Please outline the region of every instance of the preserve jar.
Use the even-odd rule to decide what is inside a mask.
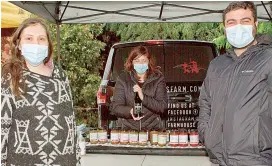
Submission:
[[[132,145],[138,145],[138,132],[134,130],[131,130],[129,133],[129,144]]]
[[[160,131],[158,134],[158,145],[162,147],[162,146],[166,146],[167,142],[167,132],[165,131]]]
[[[103,129],[99,129],[98,132],[98,142],[102,144],[108,143],[107,142],[107,130]]]
[[[98,133],[97,129],[91,129],[90,132],[90,143],[93,144],[97,144],[98,142]]]
[[[176,130],[174,130],[170,132],[170,140],[169,145],[173,147],[175,147],[179,145],[179,132]]]
[[[145,130],[141,130],[139,133],[139,145],[144,146],[148,145],[147,144],[148,136],[148,132]]]
[[[179,133],[179,146],[182,147],[187,147],[188,145],[188,133],[186,129],[181,129]]]
[[[158,143],[158,134],[159,132],[155,130],[154,130],[150,132],[150,140],[149,138],[151,145],[157,145]]]
[[[197,147],[199,144],[199,138],[198,131],[194,129],[191,129],[190,132],[190,146],[195,147]]]
[[[123,145],[127,145],[129,140],[129,131],[125,130],[122,130],[120,133],[120,144]]]
[[[119,144],[119,140],[120,142],[119,137],[120,130],[116,129],[112,129],[111,131],[110,138],[111,144]]]

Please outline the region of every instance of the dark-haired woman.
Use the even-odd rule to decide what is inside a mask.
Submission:
[[[115,88],[112,105],[111,109],[114,115],[118,117],[117,125],[123,129],[127,129],[140,130],[140,122],[141,124],[141,128],[149,130],[154,129],[159,129],[163,128],[161,120],[160,115],[162,115],[167,106],[167,98],[166,83],[162,73],[158,70],[153,57],[145,46],[139,46],[132,49],[125,64],[126,72],[122,73],[118,78],[116,83]],[[143,113],[141,117],[135,116],[134,111],[134,98],[137,92],[142,102],[142,109]]]

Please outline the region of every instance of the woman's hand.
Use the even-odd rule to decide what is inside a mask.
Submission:
[[[136,118],[133,112],[133,107],[130,111],[132,118],[136,121],[138,121],[142,119],[143,118],[145,117],[143,116],[139,117],[138,115]]]
[[[139,88],[141,87],[137,84],[133,86],[133,91],[138,93],[139,96],[142,101],[143,99],[143,95],[142,88]]]

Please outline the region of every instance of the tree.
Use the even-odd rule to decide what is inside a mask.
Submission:
[[[116,23],[112,24],[107,24],[105,29],[116,32],[117,36],[120,36],[122,42],[132,41],[149,40],[153,39],[154,40],[158,40],[162,39],[163,40],[167,39],[180,40],[194,40],[209,41],[215,43],[220,52],[220,53],[224,53],[226,49],[230,48],[231,46],[227,41],[224,34],[224,27],[222,23],[137,23],[131,24]],[[258,28],[258,33],[267,33],[272,35],[272,22],[260,22]]]
[[[107,24],[105,28],[111,31],[115,31],[117,35],[121,37],[121,41],[125,42],[128,41],[151,40],[151,39],[156,40],[162,39],[187,40],[197,40],[212,41],[216,37],[222,33],[219,28],[219,23],[137,23],[131,24],[115,23],[113,24]]]
[[[258,24],[257,33],[260,34],[268,34],[272,36],[272,22],[261,22]],[[225,50],[230,48],[231,46],[227,41],[227,40],[224,34],[222,33],[220,36],[214,39],[214,43],[217,45],[218,49]],[[224,27],[223,24],[220,24],[220,28],[222,32],[224,31]]]
[[[96,93],[98,89],[101,79],[99,75],[99,71],[102,67],[102,63],[100,53],[104,48],[105,44],[95,38],[97,35],[101,34],[103,30],[101,24],[89,24],[83,25],[69,24],[65,24],[60,26],[60,48],[61,46],[60,55],[61,67],[66,71],[69,78],[72,92],[74,105],[76,113],[77,121],[78,123],[85,119],[85,123],[95,126],[97,125],[97,113],[93,111],[89,111],[96,106]],[[50,23],[50,31],[51,31],[54,48],[54,64],[57,65],[57,44],[56,35],[52,36],[56,33],[56,26]],[[87,118],[86,116],[92,116]]]

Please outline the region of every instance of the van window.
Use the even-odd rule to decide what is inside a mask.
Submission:
[[[206,46],[197,45],[168,43],[169,44],[165,44],[165,70],[164,75],[168,83],[169,82],[194,81],[203,81],[206,75],[209,63],[214,57],[212,49],[212,47],[210,46],[204,45]]]
[[[124,71],[124,66],[128,56],[131,50],[138,45],[133,46],[127,47],[116,48],[114,57],[113,66],[113,72],[110,79],[114,81],[116,81],[116,80],[122,71]],[[145,45],[148,49],[151,55],[152,54],[154,56],[157,66],[159,66],[161,72],[164,72],[164,68],[163,61],[164,63],[163,50],[163,45]]]

